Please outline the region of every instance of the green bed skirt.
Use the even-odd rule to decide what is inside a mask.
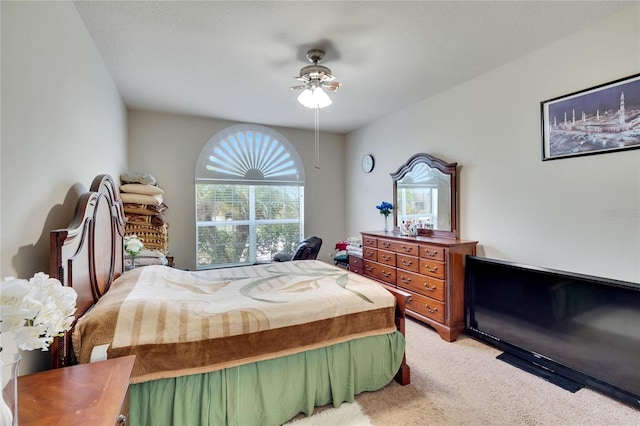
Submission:
[[[344,402],[352,402],[358,393],[377,390],[385,386],[393,379],[401,364],[404,355],[405,341],[401,333],[397,331],[386,335],[368,337],[270,360],[261,361],[213,372],[160,380],[130,385],[130,407],[129,420],[131,425],[152,426],[240,425],[244,426],[281,425],[299,413],[312,414],[315,406],[322,406],[332,403],[337,408]]]

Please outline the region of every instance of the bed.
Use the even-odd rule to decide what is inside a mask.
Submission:
[[[159,265],[147,266],[123,272],[124,215],[116,184],[109,175],[99,175],[93,180],[89,192],[81,196],[69,228],[51,231],[50,275],[78,292],[76,321],[72,331],[57,339],[51,347],[52,368],[134,354],[136,359],[131,379],[129,420],[131,424],[198,424],[279,425],[300,413],[311,415],[315,407],[330,404],[338,408],[344,401],[351,402],[358,393],[379,390],[395,378],[401,384],[409,383],[411,374],[404,355],[404,308],[410,295],[315,259],[203,271],[186,271]]]

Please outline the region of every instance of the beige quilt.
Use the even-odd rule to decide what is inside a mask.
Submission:
[[[79,319],[73,333],[73,345],[79,362],[89,362],[94,347],[108,345],[107,358],[133,354],[137,355],[131,382],[136,383],[157,379],[211,371],[303,351],[362,337],[394,332],[395,297],[378,284],[364,277],[316,260],[306,260],[203,271],[187,271],[156,265],[139,268],[125,273],[117,279],[91,311]]]

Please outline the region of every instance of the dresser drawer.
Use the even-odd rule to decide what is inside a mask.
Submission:
[[[366,236],[364,236],[363,239],[363,246],[367,247],[371,247],[375,248],[378,247],[378,240],[379,239]]]
[[[438,300],[444,302],[445,300],[445,281],[422,275],[400,270],[397,270],[397,280],[396,282],[397,286],[402,287],[413,292],[417,292],[421,294]]]
[[[128,388],[126,393],[125,398],[121,407],[120,413],[116,421],[116,425],[126,426],[129,418],[130,408],[130,388]]]
[[[393,250],[394,241],[390,240],[382,239],[378,239],[378,248],[390,251],[394,251]]]
[[[377,261],[379,262],[389,266],[396,266],[396,253],[379,249],[378,248]]]
[[[413,311],[429,318],[440,323],[444,322],[444,316],[445,303],[417,294],[413,294],[407,308]]]
[[[440,261],[445,261],[445,249],[441,247],[437,246],[428,245],[424,245],[420,244],[420,257]]]
[[[378,250],[374,248],[367,247],[363,247],[363,259],[374,261],[377,261],[377,254]]]
[[[366,260],[364,262],[364,267],[365,275],[370,276],[394,285],[396,284],[396,268],[388,266]]]
[[[352,272],[362,275],[364,271],[363,270],[363,259],[355,256],[350,255],[349,257],[348,255],[349,261],[349,270]]]
[[[433,261],[428,259],[420,258],[420,273],[434,277],[440,279],[445,279],[445,263],[443,262]]]
[[[385,247],[384,248],[395,252],[401,254],[416,256],[419,256],[419,244],[415,243],[411,243],[399,241],[385,241]],[[379,240],[379,247],[382,247],[382,242],[383,240]]]
[[[396,254],[396,266],[402,269],[415,272],[419,272],[419,263],[420,259],[416,257],[403,255],[399,254]]]

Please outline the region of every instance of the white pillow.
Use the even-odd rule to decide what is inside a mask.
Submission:
[[[165,192],[160,188],[153,185],[139,184],[132,183],[128,184],[125,184],[120,187],[121,192],[148,195],[161,195]]]
[[[163,195],[149,195],[129,193],[124,193],[120,193],[120,197],[123,203],[141,204],[159,206],[163,201]]]

